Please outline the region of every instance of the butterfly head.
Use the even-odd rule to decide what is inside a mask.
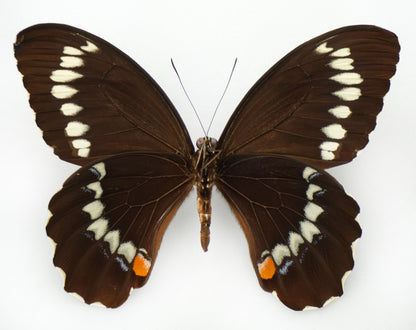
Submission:
[[[196,142],[196,146],[198,150],[202,150],[209,153],[214,153],[216,150],[218,142],[216,139],[209,137],[200,137],[202,138],[198,138]]]

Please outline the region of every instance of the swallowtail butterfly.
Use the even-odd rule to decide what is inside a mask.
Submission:
[[[51,216],[47,225],[47,234],[57,244],[53,262],[65,275],[65,289],[82,297],[87,304],[98,302],[113,309],[124,303],[132,289],[143,286],[149,278],[165,230],[177,210],[195,184],[197,192],[197,205],[201,227],[201,245],[207,251],[211,218],[211,192],[215,184],[231,206],[247,238],[251,259],[261,287],[274,294],[286,305],[295,310],[322,306],[343,293],[343,284],[353,265],[352,245],[362,235],[358,222],[359,206],[324,169],[350,162],[367,143],[369,134],[374,128],[398,60],[400,47],[395,34],[374,26],[349,26],[326,33],[299,46],[278,62],[257,81],[237,107],[218,141],[206,136],[199,139],[195,150],[183,122],[169,99],[153,79],[127,55],[99,37],[73,27],[59,24],[42,24],[27,28],[18,34],[14,47],[17,64],[44,139],[61,159],[83,166],[66,180],[49,204]]]

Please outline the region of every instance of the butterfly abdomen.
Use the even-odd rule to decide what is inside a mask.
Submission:
[[[211,221],[211,198],[212,186],[210,187],[205,183],[207,182],[203,182],[197,186],[197,205],[200,221],[201,226],[200,237],[201,241],[201,245],[204,251],[207,251],[210,239],[210,231],[209,229]]]

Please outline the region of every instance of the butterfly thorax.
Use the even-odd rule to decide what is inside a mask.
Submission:
[[[209,229],[211,221],[211,195],[213,184],[215,180],[215,172],[219,152],[216,148],[217,142],[215,139],[206,137],[198,139],[196,144],[198,149],[194,155],[195,183],[197,190],[197,206],[200,219],[201,227],[200,237],[201,241],[201,245],[204,251],[207,251],[210,238],[210,231]]]

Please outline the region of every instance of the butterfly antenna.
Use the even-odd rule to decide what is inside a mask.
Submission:
[[[208,127],[207,134],[209,133],[211,126],[216,115],[218,109],[223,99],[224,95],[225,95],[229,85],[235,69],[237,62],[237,58],[236,58],[233,65],[230,75],[223,93],[217,105],[211,120],[210,123]]]
[[[187,98],[191,105],[198,120],[205,136],[207,136],[207,133],[204,128],[200,118],[189,96],[183,84],[180,76],[175,66],[172,57],[171,59],[171,63],[174,70],[179,80],[181,86]]]

